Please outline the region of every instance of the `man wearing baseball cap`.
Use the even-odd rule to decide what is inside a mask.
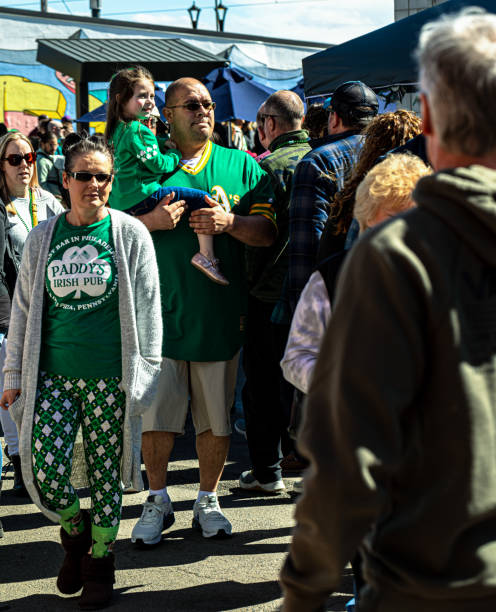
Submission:
[[[339,86],[331,97],[326,103],[329,110],[328,135],[323,143],[319,138],[319,146],[305,155],[297,166],[294,174],[290,207],[289,268],[287,283],[287,294],[283,295],[273,315],[274,322],[289,323],[300,294],[314,269],[316,264],[318,246],[321,234],[327,219],[334,196],[342,188],[356,161],[362,145],[361,132],[378,112],[378,101],[374,92],[366,85],[359,81],[349,81]],[[344,248],[344,237],[336,236],[336,252]]]

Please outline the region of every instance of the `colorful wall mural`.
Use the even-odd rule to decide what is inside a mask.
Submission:
[[[16,66],[17,75],[9,74],[2,74],[2,67],[0,63],[0,121],[6,124],[8,128],[15,128],[27,135],[36,126],[38,115],[46,115],[52,119],[61,119],[65,114],[75,119],[75,111],[76,97],[73,79],[46,66],[36,66],[37,81],[33,81],[23,75],[31,72],[30,67]],[[93,110],[105,102],[107,93],[101,89],[89,94],[89,109]],[[57,86],[45,84],[51,81],[49,72],[55,73],[57,80]],[[99,131],[103,131],[102,124],[91,124]]]
[[[15,128],[26,134],[30,132],[37,124],[37,115],[44,114],[51,118],[60,119],[66,114],[75,119],[75,87],[73,78],[40,64],[36,65],[14,64],[0,62],[0,122],[4,122],[8,128]],[[100,84],[95,84],[96,89],[91,91],[89,98],[89,109],[93,110],[106,101],[106,89]],[[92,124],[99,131],[103,131],[103,124]]]

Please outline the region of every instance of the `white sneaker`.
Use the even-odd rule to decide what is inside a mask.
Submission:
[[[121,487],[123,494],[131,494],[140,492],[137,490],[139,489],[134,488],[132,484],[126,485],[121,480]]]
[[[293,492],[300,494],[303,493],[304,485],[304,479],[302,478],[300,479],[295,481],[293,485]]]
[[[266,483],[260,483],[255,477],[251,470],[247,470],[240,475],[239,482],[240,488],[247,490],[257,490],[269,494],[278,494],[285,491],[285,485],[283,480],[279,479]]]
[[[204,538],[224,538],[232,536],[232,525],[222,512],[219,505],[216,495],[204,495],[199,501],[195,502],[193,510],[194,515],[192,523],[193,527],[201,531]]]
[[[132,542],[142,546],[152,546],[160,542],[162,538],[162,531],[171,526],[175,521],[172,504],[170,500],[165,502],[160,494],[153,496],[149,496],[145,503],[141,517],[134,527],[132,532],[131,539]]]

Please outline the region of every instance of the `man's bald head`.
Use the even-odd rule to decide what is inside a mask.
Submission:
[[[175,141],[178,149],[185,155],[193,156],[197,149],[205,144],[212,135],[214,124],[214,111],[212,107],[210,94],[204,85],[197,79],[186,77],[174,81],[166,90],[166,102],[163,113],[171,128],[171,139]]]
[[[280,127],[290,131],[301,129],[301,125],[304,115],[304,107],[301,98],[294,92],[287,90],[279,90],[273,94],[265,101],[263,113],[267,115],[273,116]]]
[[[165,93],[165,105],[170,106],[174,104],[180,91],[188,88],[200,86],[204,88],[203,83],[195,78],[189,77],[182,77],[171,83],[167,89]],[[208,92],[205,87],[206,95],[211,96]]]

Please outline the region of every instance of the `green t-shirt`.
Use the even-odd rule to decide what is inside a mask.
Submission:
[[[104,219],[88,226],[73,226],[67,222],[66,216],[62,215],[55,225],[46,267],[45,287],[46,291],[43,324],[40,369],[49,372],[71,377],[82,378],[121,376],[122,370],[120,324],[118,302],[118,280],[116,259],[111,228],[111,218],[108,214]]]
[[[162,186],[159,182],[163,174],[171,172],[178,164],[181,154],[175,149],[171,149],[164,153],[160,151],[159,144],[153,132],[137,120],[128,122],[119,121],[109,141],[114,151],[114,171],[115,175],[109,200],[110,207],[120,210],[125,210],[143,201]]]
[[[216,284],[190,264],[190,259],[199,250],[197,236],[189,226],[189,215],[185,214],[174,230],[152,232],[160,275],[164,323],[163,353],[169,358],[191,361],[224,361],[232,358],[241,347],[243,340],[244,317],[246,313],[246,294],[244,245],[226,233],[214,237],[214,249],[222,271],[231,284],[226,287]],[[181,164],[180,169],[164,182],[164,186],[180,186],[206,190],[227,210],[239,215],[262,214],[274,222],[273,195],[270,178],[251,157],[243,152],[218,146],[209,142],[204,152],[194,165]]]

